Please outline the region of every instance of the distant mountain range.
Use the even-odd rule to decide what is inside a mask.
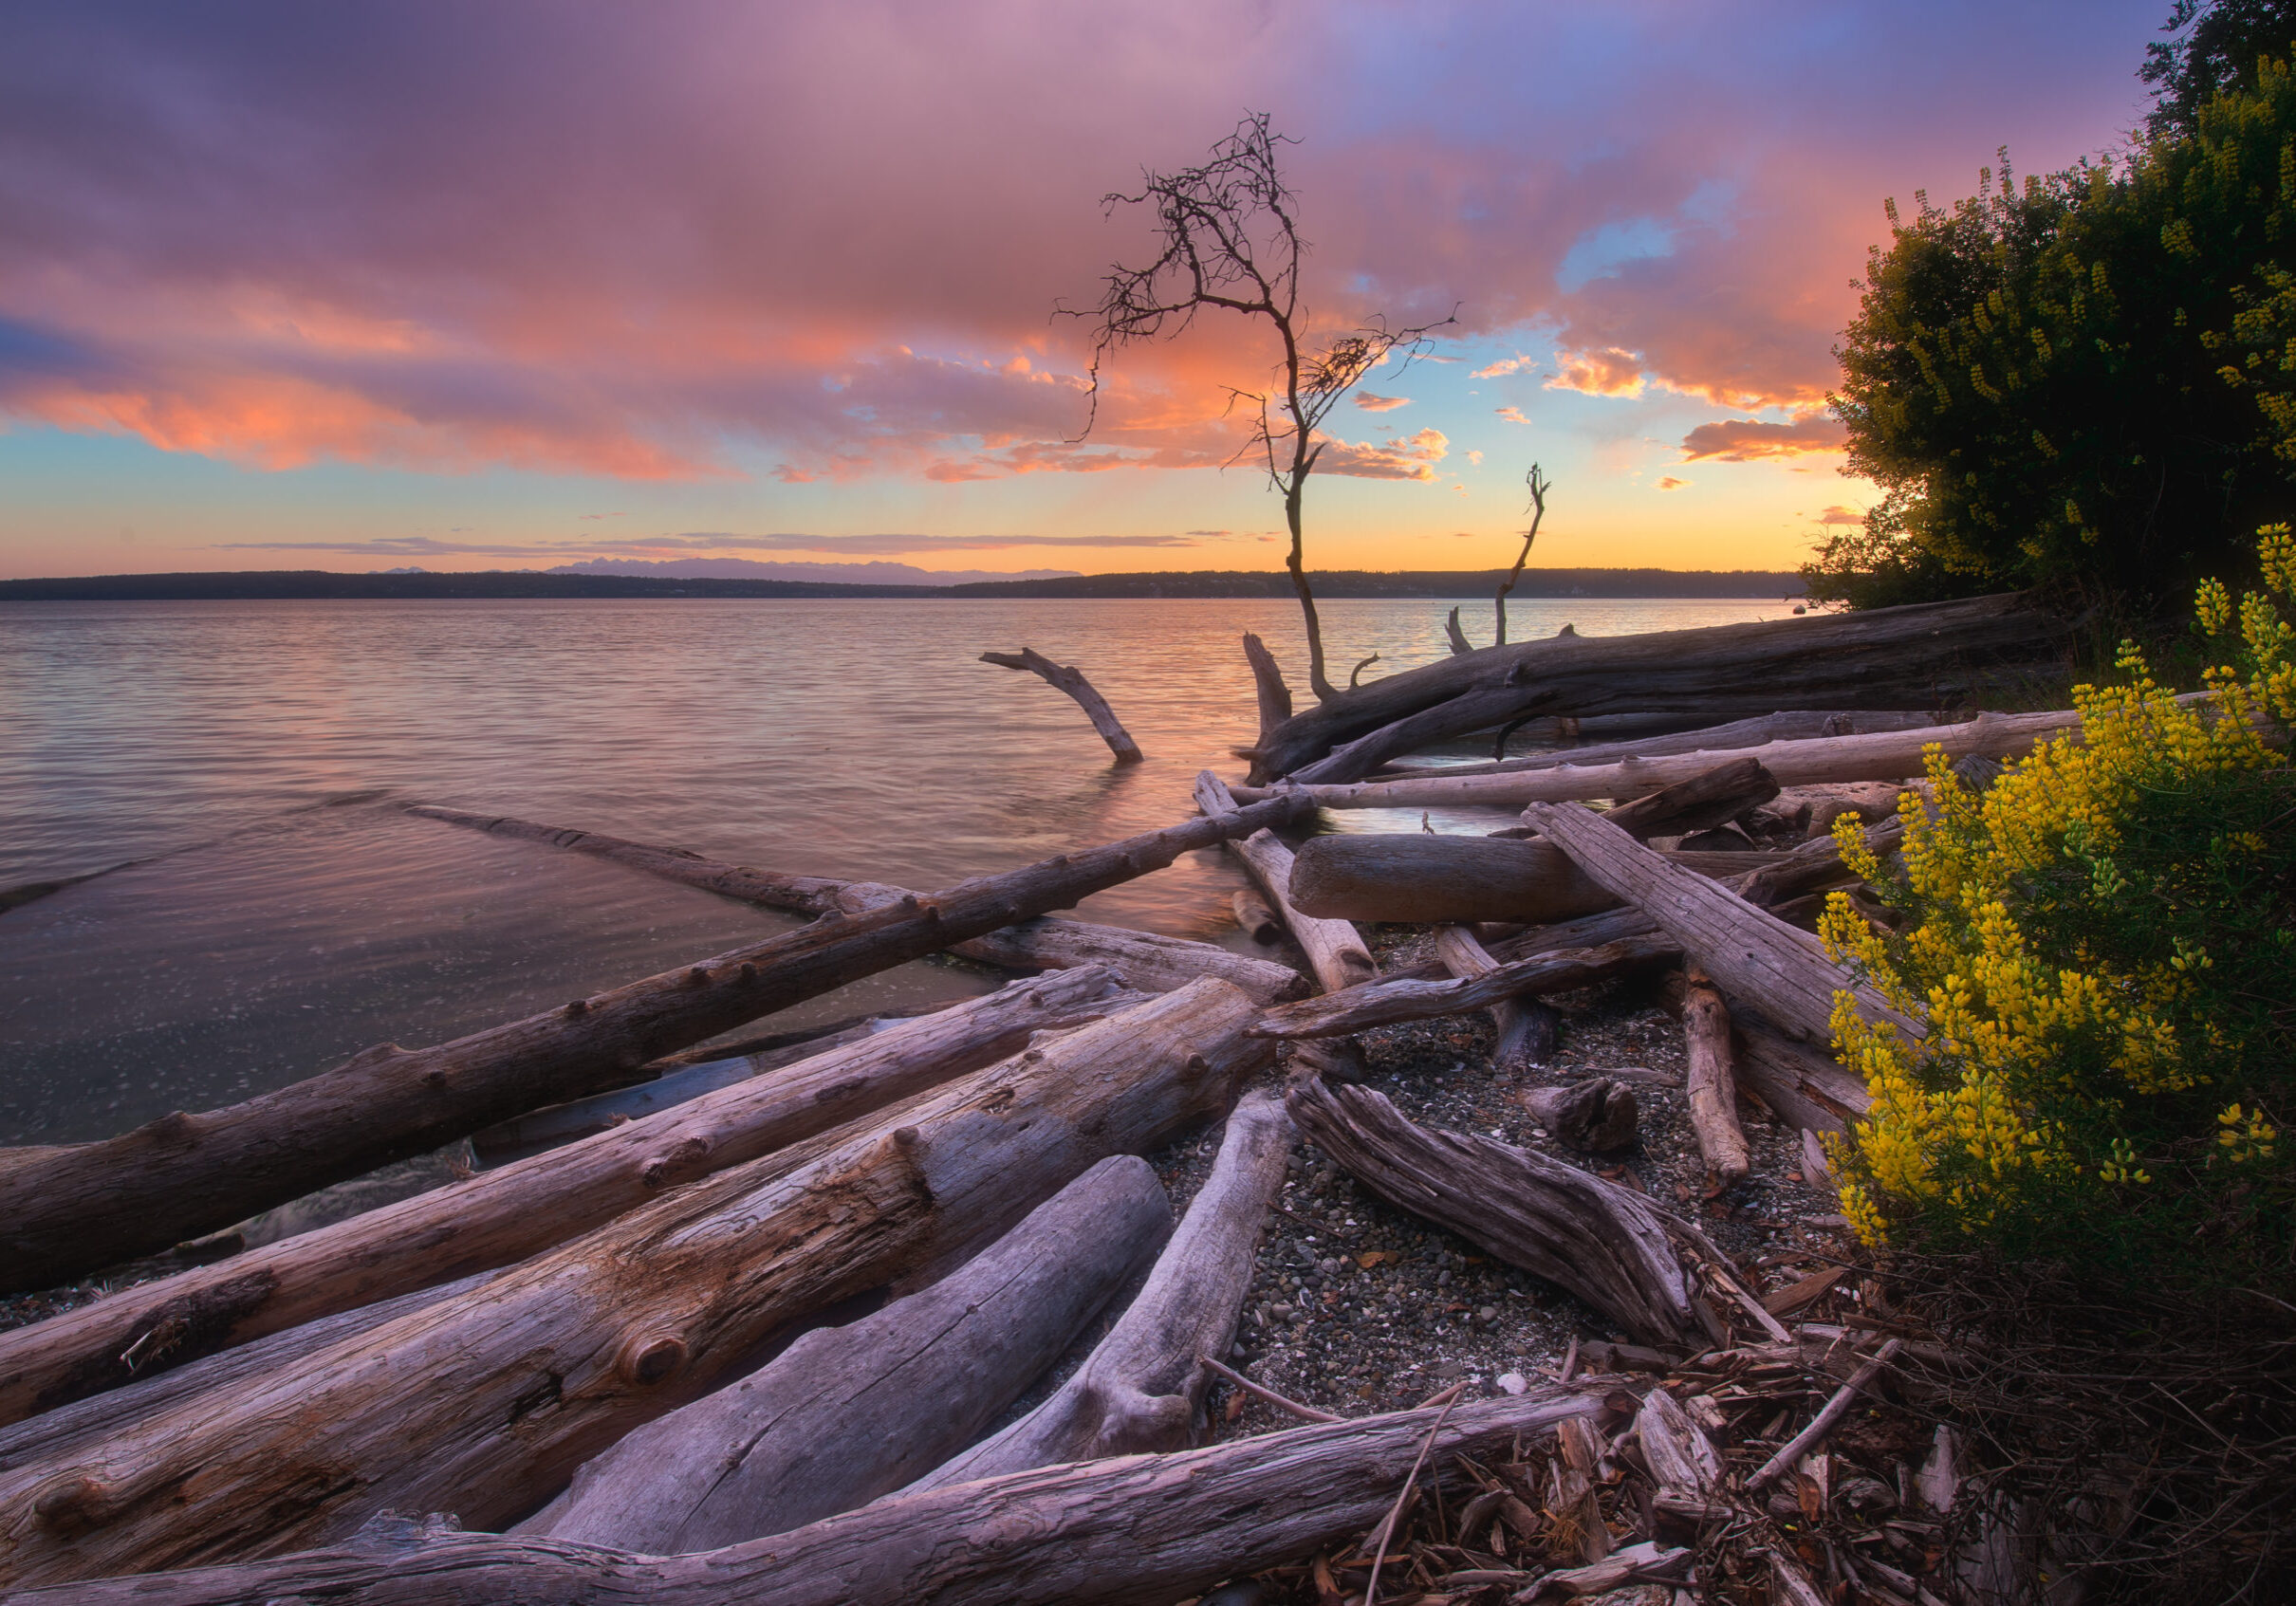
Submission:
[[[657,561],[628,559],[594,560],[551,568],[547,573],[604,575],[667,579],[747,579],[827,583],[945,587],[972,582],[1022,581],[1076,576],[1079,571],[1053,568],[1003,572],[978,570],[931,571],[903,563],[876,560],[861,562],[760,561],[721,557],[697,557]]]
[[[158,600],[671,598],[863,598],[1287,599],[1293,594],[1287,574],[1235,571],[1158,572],[1091,576],[1053,574],[925,584],[572,571],[391,572],[352,574],[312,570],[174,573],[0,581],[0,600]],[[1689,571],[1590,569],[1527,569],[1513,593],[1517,599],[1795,598],[1804,594],[1798,575],[1781,571]],[[1319,599],[1490,600],[1505,571],[1324,571],[1311,576]],[[904,569],[904,564],[756,565],[760,568]]]

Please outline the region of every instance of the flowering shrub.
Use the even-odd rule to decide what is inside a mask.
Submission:
[[[1861,1018],[1848,992],[1836,996],[1835,1048],[1873,1094],[1869,1115],[1837,1148],[1846,1211],[1865,1241],[1970,1239],[2094,1268],[2206,1281],[2287,1278],[2296,1206],[2296,1141],[2281,1135],[2296,1105],[2296,773],[2282,744],[2296,716],[2296,636],[2278,604],[2296,600],[2296,537],[2283,525],[2260,532],[2267,593],[2232,600],[2214,581],[2201,588],[2198,612],[2217,660],[2203,696],[2181,698],[2155,682],[2135,648],[2121,649],[2122,684],[2076,688],[2082,732],[2046,744],[1980,794],[1960,785],[1938,749],[1928,755],[1933,802],[1907,794],[1902,868],[1885,875],[1849,818],[1836,827],[1845,855],[1902,923],[1880,930],[1837,893],[1820,925],[1826,943],[1927,1032],[1917,1040]]]

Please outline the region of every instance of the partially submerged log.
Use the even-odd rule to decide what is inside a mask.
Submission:
[[[1109,964],[1140,990],[1168,991],[1206,975],[1217,976],[1265,1002],[1298,994],[1299,983],[1289,968],[1231,952],[1213,944],[1041,915],[948,946],[958,956],[1012,969],[1038,970],[1085,964]],[[722,895],[796,913],[861,914],[910,895],[907,890],[880,883],[792,876],[718,861],[680,849],[664,848],[599,834],[417,803],[405,810],[419,817],[578,852]]]
[[[1672,962],[1679,948],[1657,937],[1631,937],[1594,948],[1550,951],[1501,964],[1478,976],[1443,981],[1385,979],[1269,1008],[1252,1029],[1259,1035],[1287,1039],[1342,1036],[1386,1024],[1462,1013],[1524,994],[1564,991]]]
[[[1495,1462],[1552,1432],[1561,1420],[1598,1417],[1620,1380],[1602,1377],[1575,1388],[1539,1388],[1523,1395],[1293,1429],[1172,1454],[1131,1456],[1044,1468],[885,1500],[784,1534],[690,1556],[639,1556],[552,1540],[458,1532],[450,1523],[384,1517],[337,1547],[230,1565],[73,1585],[23,1598],[87,1606],[263,1606],[296,1599],[343,1606],[1161,1606],[1355,1537],[1379,1521],[1422,1451],[1437,1467],[1462,1456]]]
[[[1240,1101],[1230,1117],[1214,1168],[1126,1313],[1079,1369],[1051,1397],[1018,1422],[919,1479],[906,1493],[1045,1466],[1139,1452],[1178,1449],[1196,1442],[1203,1427],[1203,1401],[1211,1377],[1200,1359],[1227,1353],[1252,1274],[1254,1254],[1269,1204],[1281,1184],[1294,1140],[1291,1121],[1274,1096],[1256,1093]]]
[[[196,1116],[176,1112],[112,1139],[67,1146],[0,1151],[0,1291],[35,1288],[220,1228],[347,1176],[432,1149],[532,1108],[596,1091],[657,1057],[848,983],[1121,883],[1174,861],[1180,854],[1289,821],[1309,805],[1289,798],[1178,824],[848,917],[824,921],[425,1050],[378,1044],[334,1070],[228,1108]]]
[[[983,653],[979,661],[1036,674],[1078,703],[1111,751],[1118,766],[1143,763],[1143,754],[1102,696],[1077,667],[1059,665],[1025,645],[1018,654]]]
[[[1728,992],[1755,1004],[1777,1026],[1806,1041],[1828,1042],[1835,991],[1851,991],[1868,1021],[1890,1021],[1906,1036],[1920,1037],[1923,1029],[1831,960],[1818,938],[1781,921],[1715,882],[1664,858],[1586,809],[1565,804],[1546,804],[1526,810],[1526,820],[1573,857],[1589,877],[1649,917],[1707,969]]]
[[[0,1552],[22,1583],[81,1580],[134,1568],[175,1567],[344,1539],[380,1510],[454,1510],[472,1525],[495,1525],[531,1511],[592,1454],[724,1376],[750,1349],[794,1320],[944,1252],[997,1235],[1101,1157],[1149,1147],[1228,1103],[1237,1080],[1266,1055],[1243,1031],[1257,1010],[1237,990],[1209,979],[982,1071],[795,1166],[775,1155],[687,1186],[584,1237],[502,1273],[475,1294],[443,1301],[338,1343],[278,1374],[200,1395],[81,1453],[0,1473]]]
[[[1559,922],[1613,907],[1620,900],[1579,868],[1569,855],[1549,841],[1396,832],[1373,834],[1340,833],[1312,838],[1298,850],[1287,892],[1294,906],[1315,916],[1409,924],[1518,920],[1538,923]],[[1678,853],[1667,857],[1704,877],[1733,877],[1771,861],[1768,856],[1744,853]]]
[[[1264,828],[1243,835],[1230,834],[1227,846],[1246,868],[1306,955],[1316,979],[1329,992],[1365,981],[1377,974],[1377,966],[1357,930],[1348,921],[1312,916],[1296,908],[1289,894],[1295,855],[1269,829]],[[1206,817],[1225,817],[1237,806],[1224,784],[1210,771],[1199,772],[1194,788],[1194,798]]]
[[[2039,742],[2080,729],[2078,712],[2066,711],[2009,715],[1986,713],[1965,723],[1895,731],[1772,742],[1741,749],[1697,751],[1590,765],[1565,764],[1539,770],[1457,777],[1435,774],[1397,780],[1299,786],[1321,808],[1522,807],[1537,803],[1640,796],[1724,763],[1750,757],[1759,761],[1782,786],[1911,779],[1924,773],[1923,747],[1935,743],[1955,759],[1974,752],[1996,760],[2022,757]],[[1234,790],[1239,801],[1274,796],[1278,789],[1248,786]]]
[[[1329,1088],[1310,1080],[1294,1082],[1287,1102],[1304,1135],[1358,1179],[1400,1209],[1445,1226],[1498,1258],[1554,1283],[1621,1324],[1636,1340],[1663,1347],[1702,1347],[1710,1334],[1694,1309],[1699,1290],[1678,1245],[1699,1254],[1704,1240],[1659,1209],[1645,1196],[1563,1163],[1492,1139],[1417,1126],[1377,1092],[1361,1087]]]
[[[1534,1088],[1522,1094],[1523,1106],[1559,1141],[1581,1152],[1597,1153],[1621,1148],[1635,1138],[1639,1107],[1631,1088],[1610,1076],[1590,1076],[1565,1086]]]
[[[1282,920],[1257,893],[1250,889],[1238,889],[1231,895],[1231,908],[1239,927],[1257,943],[1268,947],[1280,943],[1286,934]]]
[[[1682,1016],[1686,1054],[1685,1081],[1692,1123],[1711,1185],[1726,1186],[1744,1178],[1750,1171],[1750,1154],[1735,1111],[1736,1095],[1730,1013],[1708,974],[1694,964],[1687,969]]]
[[[19,1419],[304,1322],[530,1256],[660,1197],[664,1190],[766,1155],[1020,1051],[1038,1031],[1097,1019],[1127,1001],[1104,970],[1077,970],[1019,984],[815,1058],[767,1079],[737,1083],[684,1106],[215,1264],[139,1284],[0,1337],[0,1423]]]
[[[1292,699],[1280,667],[1260,637],[1254,634],[1247,633],[1241,637],[1245,654],[1253,673],[1260,735],[1262,739],[1292,716]]]
[[[967,1446],[1053,1361],[1170,1234],[1173,1214],[1147,1162],[1126,1154],[1101,1161],[955,1273],[846,1326],[815,1328],[760,1371],[637,1430],[578,1470],[568,1494],[515,1531],[657,1555],[698,1551],[787,1531],[890,1493]]]
[[[1554,1008],[1536,999],[1519,996],[1501,1000],[1488,1006],[1497,1033],[1491,1058],[1493,1068],[1509,1075],[1551,1060],[1557,1042],[1560,1018]],[[1468,925],[1446,925],[1439,927],[1434,939],[1437,957],[1455,979],[1472,979],[1499,969],[1499,962],[1491,955]]]
[[[1608,637],[1559,637],[1469,652],[1331,698],[1282,724],[1262,746],[1255,782],[1297,773],[1335,748],[1446,705],[1415,745],[1504,723],[1523,712],[1586,714],[1626,710],[1704,714],[1722,719],[1769,714],[1782,704],[1811,710],[1955,706],[1982,682],[1982,667],[2034,658],[2056,651],[2066,631],[2013,597],[1998,597],[1756,623]]]

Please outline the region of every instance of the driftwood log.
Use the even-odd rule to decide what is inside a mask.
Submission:
[[[1564,991],[1674,961],[1679,947],[1655,936],[1625,938],[1595,948],[1553,950],[1503,963],[1476,976],[1445,981],[1406,979],[1379,980],[1268,1009],[1253,1030],[1262,1036],[1287,1039],[1344,1036],[1381,1025],[1463,1013],[1525,994]]]
[[[1293,905],[1313,916],[1395,923],[1440,923],[1493,921],[1560,922],[1617,906],[1620,899],[1583,871],[1562,847],[1547,841],[1398,832],[1372,834],[1334,834],[1312,838],[1298,850],[1288,890]],[[1703,877],[1732,877],[1772,861],[1770,856],[1730,852],[1669,854],[1670,859]]]
[[[1131,1002],[1105,970],[1085,969],[1020,983],[816,1057],[767,1078],[734,1084],[656,1117],[627,1123],[559,1149],[216,1263],[140,1284],[0,1336],[0,1422],[12,1421],[300,1323],[530,1256],[660,1197],[664,1190],[757,1158],[1021,1051],[1036,1032],[1095,1020]]]
[[[1639,1106],[1630,1087],[1611,1076],[1590,1076],[1562,1087],[1539,1087],[1523,1093],[1523,1105],[1559,1142],[1583,1152],[1599,1153],[1620,1148],[1634,1140]]]
[[[1872,1098],[1861,1079],[1817,1047],[1799,1042],[1769,1026],[1754,1012],[1742,1006],[1731,1013],[1733,1062],[1738,1080],[1790,1126],[1822,1133],[1845,1131],[1868,1111]]]
[[[2066,634],[2011,596],[1847,614],[1611,637],[1558,637],[1471,652],[1384,679],[1305,711],[1268,733],[1253,767],[1256,782],[1297,773],[1340,747],[1450,704],[1452,717],[1428,722],[1416,744],[1506,723],[1525,712],[1581,715],[1620,710],[1704,714],[1720,720],[1771,713],[1782,705],[1816,710],[1955,706],[1979,685],[1981,668],[2053,653]]]
[[[1062,666],[1025,645],[1018,654],[983,653],[979,661],[1036,674],[1078,703],[1111,751],[1118,766],[1143,763],[1142,752],[1113,711],[1103,695],[1093,687],[1081,670],[1073,666]]]
[[[1973,754],[2003,760],[2024,756],[2038,742],[2080,729],[2079,713],[2066,711],[2009,715],[1986,713],[1964,723],[1894,731],[1779,741],[1743,749],[1696,751],[1592,765],[1565,764],[1538,770],[1453,777],[1440,773],[1397,780],[1300,785],[1320,808],[1521,807],[1542,803],[1635,797],[1733,760],[1756,758],[1783,786],[1910,779],[1924,773],[1923,747],[1935,744],[1955,759]],[[1277,796],[1278,788],[1246,786],[1233,792],[1240,801]]]
[[[1238,889],[1231,895],[1231,909],[1238,926],[1257,943],[1268,946],[1281,943],[1286,933],[1282,920],[1261,895],[1251,889]]]
[[[796,1528],[891,1492],[966,1447],[1058,1357],[1135,1271],[1148,1263],[1173,1228],[1170,1207],[1151,1167],[1125,1154],[1100,1162],[955,1273],[846,1326],[813,1330],[758,1372],[640,1428],[580,1468],[566,1495],[515,1531],[658,1555],[701,1551]]]
[[[1560,1018],[1552,1006],[1531,997],[1516,996],[1489,1005],[1496,1034],[1491,1059],[1494,1068],[1509,1075],[1550,1061],[1556,1048]],[[1435,932],[1435,945],[1437,957],[1454,979],[1470,980],[1498,969],[1499,964],[1484,947],[1469,925],[1443,925]]]
[[[231,1565],[81,1584],[21,1597],[48,1606],[264,1606],[298,1599],[339,1606],[1160,1606],[1360,1535],[1381,1519],[1423,1449],[1436,1467],[1462,1455],[1491,1462],[1553,1432],[1559,1421],[1598,1416],[1620,1380],[1607,1376],[1575,1388],[1541,1388],[1524,1395],[1268,1433],[1193,1450],[1051,1467],[883,1501],[785,1534],[691,1556],[640,1556],[545,1539],[456,1532],[450,1523],[382,1518],[339,1547]]]
[[[1475,764],[1429,766],[1416,772],[1450,777],[1533,771],[1566,766],[1582,766],[1689,752],[1757,748],[1768,742],[1922,728],[1953,723],[1953,715],[1944,711],[1791,711],[1684,730],[1670,730],[1597,743],[1587,742],[1513,758]]]
[[[1205,975],[1216,976],[1267,1002],[1298,994],[1301,983],[1290,968],[1235,953],[1212,944],[1041,915],[949,946],[948,951],[975,961],[1021,970],[1051,969],[1084,964],[1111,964],[1131,986],[1149,991],[1169,991]],[[681,849],[660,847],[600,834],[427,804],[407,807],[416,816],[584,854],[687,885],[769,907],[816,915],[862,914],[909,895],[906,890],[880,883],[787,875],[712,859]]]
[[[1295,1080],[1287,1103],[1304,1135],[1358,1179],[1400,1209],[1445,1226],[1498,1258],[1554,1283],[1617,1321],[1639,1342],[1674,1348],[1701,1347],[1713,1333],[1699,1315],[1700,1289],[1684,1259],[1713,1255],[1700,1235],[1667,1215],[1643,1195],[1568,1165],[1490,1138],[1417,1126],[1374,1090]]]
[[[1080,1369],[1051,1397],[1018,1422],[919,1479],[906,1493],[1061,1463],[1139,1452],[1178,1449],[1195,1442],[1203,1428],[1203,1401],[1211,1376],[1200,1361],[1227,1354],[1252,1274],[1253,1257],[1269,1204],[1282,1181],[1294,1140],[1291,1121],[1273,1095],[1254,1094],[1240,1101],[1229,1120],[1214,1167],[1138,1297]]]
[[[1292,716],[1292,699],[1280,667],[1261,638],[1254,634],[1247,633],[1242,637],[1243,648],[1253,674],[1260,735],[1261,739]]]
[[[1818,937],[1792,927],[1714,882],[1667,859],[1581,806],[1545,803],[1526,810],[1525,820],[1571,855],[1589,877],[1641,912],[1698,961],[1730,994],[1752,1002],[1778,1027],[1805,1041],[1829,1042],[1834,993],[1851,991],[1868,1021],[1891,1021],[1900,1032],[1918,1038],[1923,1029],[1828,958]]]
[[[829,919],[430,1049],[376,1045],[332,1071],[228,1108],[196,1116],[176,1112],[112,1139],[68,1146],[0,1151],[0,1291],[35,1288],[223,1227],[332,1182],[441,1145],[534,1107],[600,1090],[652,1060],[772,1011],[1164,867],[1183,853],[1288,821],[1308,805],[1288,798],[1152,832],[844,918]]]
[[[1694,964],[1687,969],[1682,1016],[1686,1054],[1685,1083],[1693,1128],[1712,1183],[1726,1186],[1743,1178],[1750,1172],[1750,1155],[1735,1109],[1737,1096],[1729,1011],[1708,974]]]
[[[1226,838],[1230,850],[1246,868],[1306,955],[1319,984],[1329,992],[1365,981],[1377,974],[1377,966],[1361,935],[1350,922],[1309,915],[1294,906],[1289,893],[1295,855],[1269,828]],[[1210,771],[1199,772],[1194,788],[1194,798],[1206,817],[1225,817],[1237,806],[1225,785]]]
[[[0,1473],[0,1554],[19,1582],[61,1581],[239,1558],[345,1538],[380,1510],[454,1511],[471,1525],[492,1527],[536,1509],[585,1461],[635,1428],[707,1390],[776,1330],[943,1253],[993,1238],[1101,1157],[1148,1148],[1229,1103],[1238,1080],[1267,1058],[1245,1031],[1257,1007],[1227,984],[1208,979],[999,1063],[793,1163],[774,1155],[694,1183],[499,1275],[481,1289],[372,1328],[274,1374],[198,1395],[95,1446]]]

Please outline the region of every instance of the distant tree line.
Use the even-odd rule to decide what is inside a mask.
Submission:
[[[2195,580],[2242,568],[2258,526],[2296,516],[2296,0],[2179,0],[2139,75],[2156,85],[2156,110],[2127,154],[2013,182],[2006,151],[1974,195],[1941,209],[1918,192],[1910,216],[1888,205],[1893,237],[1871,253],[1860,312],[1838,351],[1843,381],[1832,403],[1848,429],[1849,468],[1885,491],[1863,524],[1835,532],[1804,572],[1813,597],[1863,607],[2032,586],[2140,612],[2189,595]]]

